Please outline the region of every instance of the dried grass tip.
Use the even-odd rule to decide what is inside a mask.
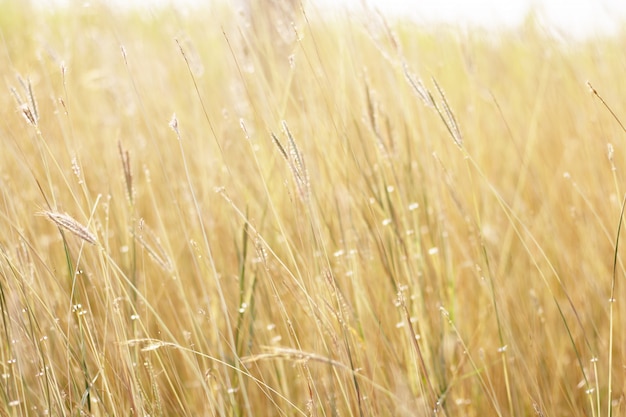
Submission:
[[[49,211],[44,211],[39,213],[47,218],[58,226],[70,232],[76,236],[89,243],[94,245],[97,243],[96,236],[92,233],[84,226],[67,214]]]

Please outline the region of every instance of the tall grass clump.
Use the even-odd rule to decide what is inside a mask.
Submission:
[[[531,16],[519,28],[497,32],[425,26],[372,13],[330,16],[313,5],[239,10],[218,4],[202,9],[114,10],[102,3],[46,9],[0,0],[1,67],[0,132],[0,415],[355,416],[610,416],[624,413],[626,318],[622,230],[626,160],[624,34],[574,41],[546,33]]]

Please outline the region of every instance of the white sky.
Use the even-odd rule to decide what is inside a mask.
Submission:
[[[364,3],[377,8],[385,14],[409,16],[420,22],[438,22],[479,25],[491,28],[516,25],[521,22],[529,10],[533,9],[537,11],[544,25],[577,37],[597,33],[613,33],[626,25],[626,0],[457,0],[306,0],[311,7],[320,8],[337,6],[360,9]],[[211,0],[105,0],[126,6],[170,3],[183,5],[200,4]],[[42,4],[77,3],[71,0],[34,0]],[[84,4],[89,4],[88,0]]]
[[[340,2],[353,8],[363,1],[378,8],[386,13],[410,16],[421,22],[431,21],[479,25],[489,27],[512,26],[520,23],[531,9],[537,11],[543,23],[554,29],[576,36],[595,33],[612,33],[626,26],[626,0],[466,0],[343,0]],[[338,3],[332,0],[316,0],[329,4]]]

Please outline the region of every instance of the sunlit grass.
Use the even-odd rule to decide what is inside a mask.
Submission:
[[[624,35],[568,43],[549,36],[530,17],[521,28],[497,34],[386,21],[377,13],[323,19],[315,8],[294,12],[293,26],[258,11],[252,27],[235,10],[217,6],[187,14],[177,10],[116,12],[100,5],[49,10],[0,1],[1,58],[0,129],[0,407],[2,415],[208,415],[361,416],[468,415],[610,416],[623,414],[624,369],[623,244],[617,248],[626,166]]]

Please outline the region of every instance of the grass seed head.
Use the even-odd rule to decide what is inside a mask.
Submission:
[[[45,216],[59,227],[68,231],[83,240],[91,244],[95,245],[97,242],[96,236],[92,233],[83,225],[69,215],[51,211],[42,211],[40,214]]]

